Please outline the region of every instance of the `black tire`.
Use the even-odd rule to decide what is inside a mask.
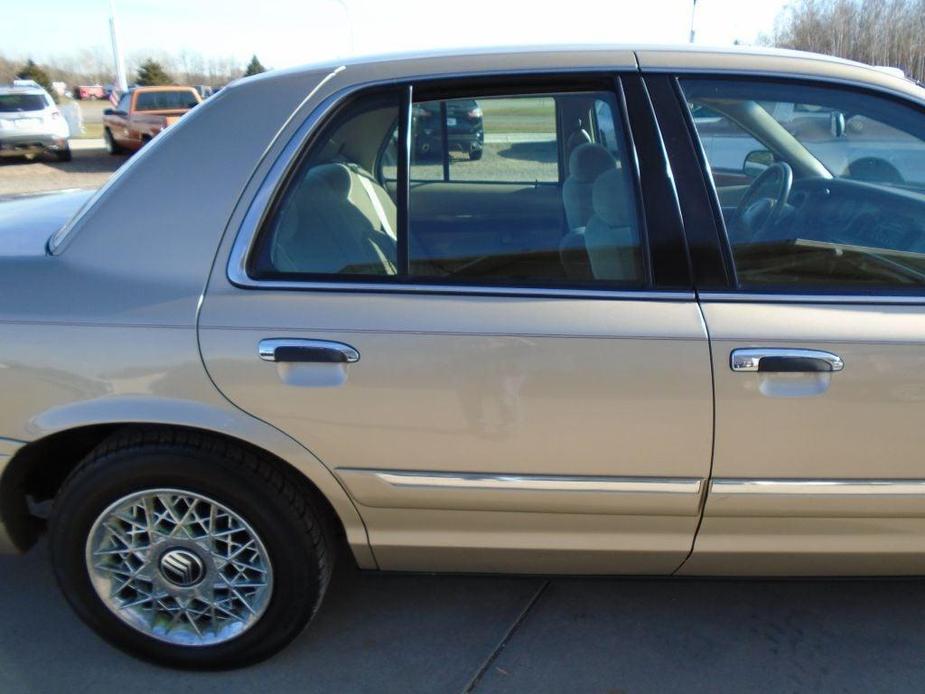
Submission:
[[[483,150],[479,149],[474,150],[470,150],[469,155],[469,159],[473,161],[479,160],[482,158]]]
[[[109,128],[104,128],[103,134],[106,148],[110,155],[119,155],[124,153],[123,149],[115,140]]]
[[[72,159],[72,152],[69,146],[69,144],[65,144],[64,149],[56,150],[54,153],[56,160],[60,162],[70,162]]]
[[[221,669],[243,666],[269,657],[291,642],[312,619],[323,597],[332,572],[333,545],[327,525],[316,509],[308,489],[296,475],[277,463],[224,440],[196,433],[151,427],[115,435],[92,452],[67,478],[55,501],[49,532],[53,568],[62,591],[82,620],[113,645],[142,658],[178,668]],[[122,621],[102,602],[91,582],[85,556],[88,535],[97,518],[114,502],[136,492],[158,488],[172,488],[207,496],[237,513],[259,535],[272,566],[273,584],[268,604],[259,619],[239,635],[216,645],[181,646],[156,639]]]

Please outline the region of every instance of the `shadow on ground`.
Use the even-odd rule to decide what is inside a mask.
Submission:
[[[508,159],[515,159],[541,163],[556,163],[558,160],[557,146],[555,141],[541,142],[524,142],[512,143],[509,146],[498,151],[498,156]]]
[[[562,579],[372,575],[342,569],[315,624],[281,655],[249,669],[225,673],[178,673],[134,660],[100,641],[73,616],[55,587],[43,545],[23,557],[0,557],[0,691],[5,693],[66,691],[120,692],[130,689],[209,692],[459,692],[486,666],[474,690],[483,692],[733,692],[756,691],[819,692],[904,692],[925,690],[925,583],[917,581],[737,581]],[[498,647],[539,591],[538,599],[503,647]]]
[[[0,157],[0,195],[21,194],[70,188],[95,188],[100,186],[127,160],[127,156],[111,156],[103,149],[74,149],[72,162],[58,162],[52,157],[43,154],[30,161],[23,157]]]

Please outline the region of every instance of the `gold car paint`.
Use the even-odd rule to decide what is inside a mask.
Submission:
[[[716,402],[716,430],[712,482],[694,552],[681,571],[690,574],[919,574],[925,569],[925,426],[925,305],[842,303],[722,301],[707,295],[702,306],[712,341]],[[812,385],[818,374],[735,373],[730,368],[730,352],[742,347],[785,347],[824,350],[842,358],[844,370],[825,374],[823,388]]]
[[[801,76],[870,87],[922,103],[923,92],[910,82],[848,62],[779,52],[615,48],[516,51],[409,57],[352,64],[310,99],[313,89],[335,66],[292,68],[232,84],[152,142],[70,228],[74,231],[46,258],[4,259],[0,274],[0,436],[36,441],[57,431],[126,420],[179,424],[235,435],[283,458],[314,482],[338,512],[359,565],[375,567],[363,523],[340,483],[308,449],[315,447],[313,432],[300,432],[301,443],[226,402],[203,373],[195,333],[197,310],[210,265],[214,271],[204,300],[203,346],[208,343],[209,369],[221,372],[223,389],[240,380],[259,389],[251,397],[272,407],[279,381],[274,366],[256,358],[257,340],[285,333],[339,338],[358,346],[365,364],[380,358],[369,349],[385,343],[403,368],[448,377],[439,366],[459,366],[453,380],[416,389],[417,404],[484,382],[495,409],[550,414],[555,401],[595,416],[579,388],[591,384],[591,392],[602,392],[590,369],[596,367],[605,384],[629,384],[630,397],[605,405],[631,418],[640,402],[647,422],[639,430],[624,419],[577,421],[579,431],[604,423],[577,466],[595,478],[638,472],[662,480],[704,478],[709,422],[695,422],[692,405],[711,387],[702,327],[697,328],[692,314],[672,339],[614,333],[571,335],[587,304],[599,322],[605,305],[630,322],[646,316],[651,302],[550,301],[559,325],[524,325],[525,334],[480,334],[484,313],[472,310],[467,314],[470,332],[421,335],[424,362],[411,365],[416,334],[401,332],[406,317],[392,311],[383,327],[380,301],[325,293],[314,323],[294,312],[280,322],[280,312],[252,299],[261,292],[234,289],[225,282],[225,267],[243,215],[251,204],[261,179],[301,123],[322,101],[348,85],[448,75],[634,69]],[[699,517],[686,515],[691,499],[678,504],[678,515],[574,514],[574,495],[565,494],[560,502],[532,496],[514,513],[491,509],[497,503],[488,492],[476,491],[478,509],[361,507],[386,567],[419,567],[573,572],[670,571]],[[764,510],[765,500],[708,503],[697,552],[684,569],[696,573],[887,572],[908,567],[925,534],[918,518],[797,516],[788,520]],[[865,327],[839,342],[823,337],[812,343],[785,329],[781,334],[734,331],[713,351],[718,370],[729,347],[769,344],[770,338],[801,347],[828,346],[846,359],[846,372],[834,376],[827,396],[843,391],[836,378],[850,374],[867,348],[866,371],[851,382],[852,397],[874,394],[883,417],[911,418],[918,384],[899,368],[913,364],[919,335],[900,311],[895,323],[914,338],[906,346],[894,341],[878,358],[876,345],[855,340]],[[572,474],[576,457],[566,444],[572,432],[553,423],[514,418],[513,434],[457,410],[448,423],[436,418],[455,438],[434,433],[425,444],[453,461],[452,474],[488,467],[477,454],[485,450],[538,452],[543,467],[537,471],[519,457],[503,460],[497,472]],[[485,380],[472,356],[494,355],[487,362],[502,375],[526,342],[534,360],[565,353],[590,360],[572,380],[568,374],[556,374],[566,394]],[[396,429],[388,385],[350,372],[344,391],[361,385],[381,406],[377,412],[357,403],[367,427],[343,426],[349,406],[320,422],[325,446],[335,450],[339,425],[346,445],[374,455],[351,438],[382,430],[375,416]],[[694,394],[680,425],[664,414],[659,427],[645,372],[628,367],[653,356]],[[729,459],[727,479],[741,479],[762,449],[749,438],[755,418],[741,418],[737,437],[743,448]],[[621,450],[617,434],[642,432],[652,436],[654,448],[626,439],[634,457]],[[772,480],[781,478],[778,458],[751,472]],[[460,441],[459,426],[483,432],[473,450]],[[817,315],[848,331],[850,321],[836,312]],[[415,430],[385,437],[407,447]],[[858,424],[862,407],[837,400]],[[886,450],[910,453],[913,446],[889,441]],[[870,428],[854,427],[850,452]],[[886,362],[887,381],[874,383],[877,367]],[[284,307],[297,292],[271,293]],[[808,465],[801,475],[827,475],[826,469]],[[590,503],[591,510],[613,510],[606,499]],[[236,309],[231,296],[252,295]],[[408,506],[406,489],[391,500]],[[563,506],[538,514],[535,504]],[[863,320],[880,320],[871,307]],[[755,392],[741,402],[755,406]],[[335,466],[357,470],[350,460]]]
[[[699,309],[693,300],[580,299],[576,298],[320,292],[238,288],[214,274],[200,318],[200,340],[207,369],[221,390],[241,408],[291,434],[334,470],[359,506],[381,567],[467,570],[502,566],[523,572],[553,570],[552,564],[583,572],[668,573],[688,554],[697,524],[710,459],[712,403],[708,347]],[[342,342],[356,348],[361,358],[354,364],[276,364],[258,358],[258,343],[264,338],[312,338]],[[405,471],[439,478],[422,484],[384,484],[379,474]],[[326,372],[345,369],[346,379],[334,387]],[[548,563],[523,548],[544,546],[542,557],[560,557]],[[473,473],[480,484],[459,483]]]

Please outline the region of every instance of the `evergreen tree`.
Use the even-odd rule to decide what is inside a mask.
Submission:
[[[152,59],[148,59],[141,64],[142,65],[138,68],[136,81],[139,86],[151,86],[168,85],[172,83],[172,80],[162,67],[160,63]]]
[[[253,55],[249,63],[246,68],[244,75],[245,77],[254,75],[262,73],[266,71],[266,69],[259,60],[256,55]]]
[[[57,96],[52,88],[50,78],[43,68],[35,63],[32,59],[28,59],[25,65],[19,71],[16,75],[17,79],[32,80],[38,84],[43,88],[57,101]]]

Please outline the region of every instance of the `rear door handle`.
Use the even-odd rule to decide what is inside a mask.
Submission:
[[[261,359],[272,362],[331,363],[354,363],[360,360],[360,354],[355,348],[344,343],[324,340],[280,338],[268,338],[260,341],[258,345],[258,354]]]
[[[839,356],[825,351],[806,349],[774,348],[749,348],[732,350],[730,364],[733,372],[800,373],[836,372],[844,370],[844,362]]]

